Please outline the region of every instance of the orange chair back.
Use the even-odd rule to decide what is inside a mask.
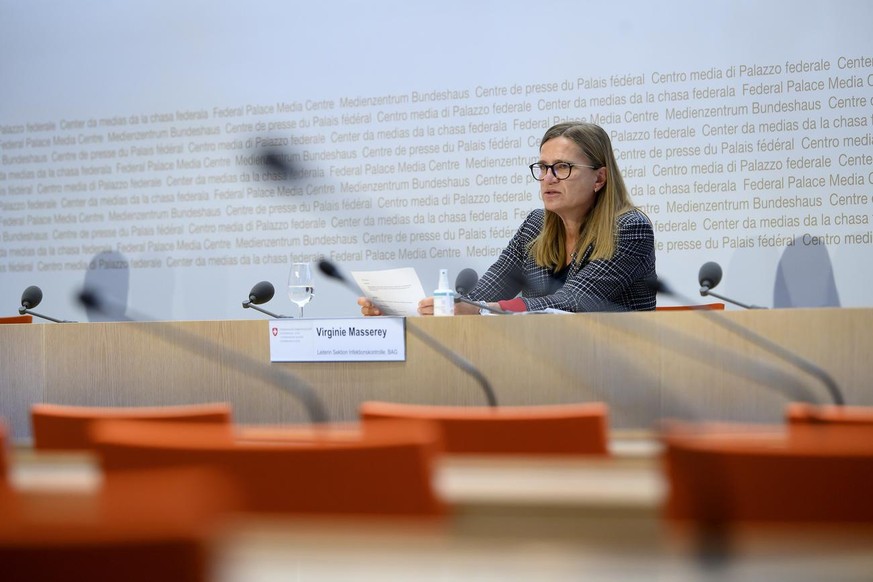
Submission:
[[[29,314],[24,315],[0,317],[0,324],[13,324],[32,323],[33,316]]]
[[[664,437],[666,470],[670,488],[666,509],[668,518],[709,523],[750,522],[869,522],[873,519],[873,449],[873,441],[859,442],[856,435],[831,431],[827,435],[815,434],[804,429],[767,435],[749,435],[736,432],[710,432],[684,428],[668,430]]]
[[[657,306],[655,311],[681,311],[704,310],[725,310],[725,304],[721,303],[710,303],[708,304],[685,305],[671,306]]]
[[[160,422],[181,422],[225,425],[229,434],[231,429],[232,415],[231,406],[226,403],[207,403],[193,405],[132,408],[66,406],[51,404],[34,404],[31,408],[31,415],[34,443],[34,449],[41,450],[67,451],[74,450],[89,450],[93,448],[93,443],[90,437],[89,428],[94,421],[107,419],[128,420],[144,420]]]
[[[236,442],[215,426],[104,421],[93,426],[93,436],[102,466],[107,473],[156,467],[207,466],[226,473],[240,490],[245,510],[258,513],[357,514],[404,516],[434,516],[444,513],[445,508],[435,493],[432,482],[433,463],[440,446],[440,436],[436,426],[413,423],[386,423],[382,426],[363,427],[356,439],[344,432],[340,438],[331,438],[330,429],[326,428],[311,439],[292,442]]]
[[[514,407],[463,407],[418,405],[371,401],[362,403],[359,410],[361,419],[366,423],[378,420],[401,419],[436,422],[442,430],[445,452],[452,454],[558,455],[608,455],[607,424],[607,405],[599,403]]]

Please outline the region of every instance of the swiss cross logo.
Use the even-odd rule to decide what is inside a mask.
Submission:
[[[278,328],[276,327],[272,327],[271,332],[274,337],[278,335]]]

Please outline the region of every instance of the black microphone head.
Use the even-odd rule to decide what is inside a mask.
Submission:
[[[701,288],[712,289],[718,285],[722,277],[722,268],[718,263],[709,261],[711,262],[704,263],[700,268],[698,278]]]
[[[268,281],[262,281],[254,285],[249,294],[249,299],[251,303],[258,305],[268,302],[274,297],[275,291],[273,284]]]
[[[278,150],[271,150],[266,153],[263,158],[264,165],[268,168],[275,171],[291,174],[291,168],[282,155]]]
[[[31,309],[39,305],[43,297],[43,291],[37,286],[29,286],[23,291],[21,298],[21,305],[27,309]]]
[[[343,281],[345,280],[344,276],[343,276],[334,264],[327,259],[321,258],[318,262],[318,267],[321,272],[325,275],[331,278]]]
[[[465,295],[475,286],[479,278],[475,270],[469,268],[465,268],[458,273],[455,284],[456,292],[460,294]]]
[[[262,168],[278,174],[281,179],[286,180],[293,180],[297,178],[301,175],[297,164],[294,160],[295,153],[276,147],[272,147],[265,152],[262,158]]]
[[[100,311],[104,310],[104,304],[99,292],[91,288],[83,288],[78,295],[78,300],[85,308]]]

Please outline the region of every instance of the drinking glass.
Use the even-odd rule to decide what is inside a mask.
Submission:
[[[299,317],[303,318],[303,307],[311,301],[314,292],[313,283],[312,271],[310,263],[300,263],[296,262],[291,264],[291,267],[288,280],[288,294],[291,301],[298,305],[299,311]]]

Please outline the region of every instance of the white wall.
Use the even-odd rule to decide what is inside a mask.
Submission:
[[[720,292],[756,304],[871,306],[869,263],[873,170],[873,5],[867,2],[443,2],[432,4],[378,1],[299,4],[264,0],[253,2],[1,2],[0,7],[0,157],[0,239],[0,313],[13,315],[23,288],[36,283],[47,295],[39,311],[65,318],[87,318],[73,299],[95,255],[106,250],[120,254],[89,273],[126,289],[130,309],[164,319],[258,318],[238,306],[256,281],[270,279],[280,292],[266,308],[291,315],[296,311],[283,292],[289,258],[331,257],[346,270],[415,266],[427,291],[435,286],[438,268],[485,270],[529,210],[538,206],[537,187],[528,172],[544,128],[561,119],[599,121],[611,134],[629,187],[656,224],[659,274],[674,287],[693,296],[700,264],[715,259],[726,269]],[[350,292],[319,278],[308,316],[353,315],[357,310]],[[292,180],[280,180],[258,162],[278,142],[299,174]]]

